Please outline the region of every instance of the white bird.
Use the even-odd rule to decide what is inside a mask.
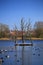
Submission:
[[[3,52],[3,50],[0,51]]]
[[[4,51],[7,52],[7,50]]]
[[[8,54],[7,58],[11,57],[9,56]]]

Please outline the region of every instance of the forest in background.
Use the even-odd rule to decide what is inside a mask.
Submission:
[[[23,21],[25,20],[22,18],[20,22],[21,22],[20,27],[20,31],[18,28],[16,25],[16,24],[12,27],[14,27],[13,30],[10,30],[9,26],[6,24],[0,23],[0,38],[13,38],[11,39],[15,38],[14,39],[18,37],[22,37],[23,36],[25,38],[29,37],[28,38],[30,37],[35,38],[43,38],[43,21],[36,21],[33,27],[32,29],[32,27],[30,19],[29,19],[28,23]]]

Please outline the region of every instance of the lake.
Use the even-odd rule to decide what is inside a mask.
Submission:
[[[0,59],[2,59],[2,65],[43,65],[43,40],[33,40],[32,43],[33,41],[33,46],[16,46],[15,48],[15,42],[11,40],[0,40]],[[22,40],[17,40],[18,45],[19,44],[22,44]],[[24,43],[28,43],[28,44],[32,42],[28,40],[25,40]]]

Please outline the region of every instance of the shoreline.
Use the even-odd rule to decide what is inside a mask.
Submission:
[[[0,38],[0,40],[12,40],[14,39],[6,38]],[[33,40],[43,40],[43,38],[31,38]],[[21,37],[18,37],[17,40],[21,40]],[[24,40],[30,40],[30,38],[27,38]]]

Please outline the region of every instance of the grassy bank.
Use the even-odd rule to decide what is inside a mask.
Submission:
[[[43,40],[43,38],[31,38],[33,40]],[[12,40],[9,38],[0,38],[0,40]],[[19,37],[18,36],[17,40],[21,40],[23,38]],[[25,38],[29,40],[30,38]]]
[[[0,40],[11,40],[8,38],[0,38]]]
[[[43,40],[43,38],[31,38],[33,40]],[[20,37],[17,38],[18,40],[23,38]],[[29,40],[30,38],[25,38]]]

